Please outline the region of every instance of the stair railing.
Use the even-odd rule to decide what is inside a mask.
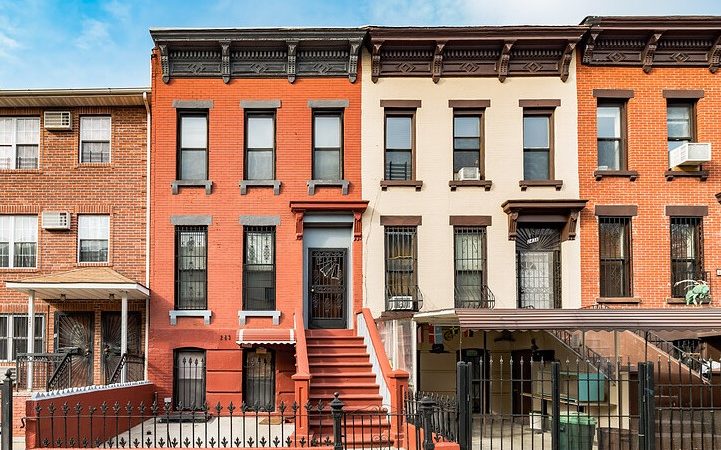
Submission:
[[[58,365],[50,378],[47,382],[46,389],[48,391],[63,389],[71,386],[72,366],[72,358],[76,352],[70,351],[64,354],[64,357]]]
[[[684,365],[691,370],[695,372],[700,376],[704,365],[703,361],[690,354],[686,351],[680,348],[671,342],[662,338],[652,331],[638,330],[634,330],[635,334],[643,338],[649,343],[666,353],[670,357],[675,360]]]
[[[558,329],[556,330],[549,330],[549,333],[554,336],[578,357],[582,360],[588,363],[600,372],[608,379],[613,375],[613,369],[614,365],[608,358],[604,357],[594,350],[584,344],[577,346],[573,343],[574,337],[568,330]]]

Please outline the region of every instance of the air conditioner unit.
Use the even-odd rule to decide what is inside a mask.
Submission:
[[[72,130],[72,117],[70,111],[46,111],[44,114],[44,128],[50,130]]]
[[[697,165],[711,161],[711,143],[689,143],[687,142],[673,149],[669,153],[669,161],[670,167],[684,166],[689,165]]]
[[[413,310],[413,296],[391,296],[389,299],[389,310],[394,311],[406,311]]]
[[[48,230],[70,230],[71,217],[69,212],[62,212],[44,211],[42,214],[42,228]]]
[[[463,167],[458,171],[458,176],[460,181],[473,180],[480,180],[480,171],[478,167]]]

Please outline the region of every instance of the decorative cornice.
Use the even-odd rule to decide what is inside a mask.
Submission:
[[[167,84],[169,81],[170,76],[169,61],[167,45],[160,45],[158,46],[161,58],[161,64],[162,78],[163,82]]]
[[[287,56],[288,60],[287,65],[287,70],[288,82],[293,83],[296,78],[296,52],[298,41],[287,41]]]
[[[708,62],[709,60],[709,71],[712,73],[716,73],[721,63],[721,35],[717,36],[708,52],[707,57]]]
[[[432,70],[432,78],[434,83],[438,83],[442,74],[443,50],[446,44],[443,40],[439,42],[436,42],[433,61]]]
[[[563,82],[566,82],[570,74],[570,65],[574,55],[577,42],[569,42],[566,47],[563,53],[559,66],[559,71],[560,77]]]
[[[220,41],[222,54],[221,73],[224,83],[229,83],[230,79],[230,40],[224,40]]]
[[[654,32],[649,38],[641,56],[643,72],[650,73],[653,63],[654,54],[655,54],[658,43],[662,36],[664,32]]]
[[[499,59],[497,68],[498,76],[500,82],[504,82],[508,75],[508,68],[510,60],[511,50],[515,42],[512,41],[504,43],[501,51],[501,55]]]

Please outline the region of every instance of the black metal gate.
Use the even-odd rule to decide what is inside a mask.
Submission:
[[[68,387],[79,387],[93,384],[93,350],[94,328],[94,312],[74,312],[70,313],[58,312],[55,319],[56,340],[55,345],[56,352],[70,352],[74,355],[70,362],[70,383]]]
[[[308,294],[309,304],[309,328],[345,328],[347,324],[347,309],[346,302],[347,296],[346,249],[312,248],[308,250],[309,275],[308,282],[309,290]]]
[[[122,357],[121,350],[121,323],[122,321],[120,312],[103,312],[101,315],[101,332],[102,340],[101,344],[103,353],[102,358],[102,364],[105,384],[111,383],[113,375],[121,362]],[[142,360],[141,329],[141,316],[139,312],[129,312],[127,323],[127,346],[128,356],[136,358],[138,360]],[[144,375],[144,367],[142,364],[128,363],[127,357],[124,363],[127,367],[127,381],[138,381],[143,379]]]
[[[561,268],[560,229],[535,226],[518,226],[516,238],[516,250],[518,303],[520,308],[561,308]]]

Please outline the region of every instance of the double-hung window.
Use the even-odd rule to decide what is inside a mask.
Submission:
[[[599,245],[600,279],[600,296],[605,298],[624,297],[632,297],[631,254],[631,217],[599,217]]]
[[[480,180],[483,176],[482,126],[482,118],[481,113],[470,111],[458,111],[454,113],[453,132],[453,180]]]
[[[274,227],[263,227],[247,226],[244,231],[245,251],[244,250],[243,293],[245,310],[275,310],[275,231]]]
[[[109,261],[108,255],[109,245],[109,232],[110,224],[108,215],[78,215],[78,236],[79,262],[94,262],[105,263]]]
[[[0,215],[0,267],[13,268],[31,268],[36,267],[37,259],[37,216],[33,215],[20,215],[16,216],[4,215]]]
[[[314,111],[313,116],[313,173],[312,175],[314,180],[339,180],[343,178],[343,155],[342,151],[343,145],[343,131],[342,122],[343,116],[341,112],[333,111]]]
[[[245,140],[246,144],[245,175],[246,180],[275,180],[275,112],[246,112],[246,133]]]
[[[603,101],[599,100],[597,111],[597,166],[598,170],[606,170],[617,171],[626,169],[626,145],[624,133],[625,127],[625,104],[618,102]]]
[[[111,154],[111,118],[108,116],[88,116],[80,118],[80,163],[106,163],[110,162]]]
[[[415,111],[390,110],[386,110],[385,117],[385,169],[384,180],[415,180],[414,156],[415,140],[415,127],[414,123],[415,119]]]
[[[684,297],[689,283],[684,283],[683,280],[701,280],[705,278],[703,252],[703,225],[701,217],[670,217],[671,263],[671,284],[673,297]]]
[[[483,308],[493,306],[486,285],[486,228],[473,226],[455,226],[454,231],[454,256],[455,288],[455,306],[462,308]]]
[[[207,226],[178,226],[175,231],[176,243],[176,280],[175,307],[179,310],[202,310],[207,309]]]
[[[0,316],[0,361],[12,361],[16,359],[18,354],[27,353],[28,315],[10,315],[4,314]],[[44,352],[45,335],[44,315],[35,315],[34,332],[34,353],[40,353]]]
[[[524,109],[523,126],[523,160],[524,180],[549,180],[553,178],[553,134],[552,111],[538,109]]]
[[[0,169],[38,169],[40,133],[40,119],[37,117],[0,117]]]
[[[385,270],[386,310],[417,310],[419,296],[417,274],[417,228],[413,226],[385,226]]]
[[[669,151],[685,143],[695,141],[694,110],[694,103],[689,101],[669,101],[667,105],[667,116],[668,148]]]
[[[178,180],[208,180],[208,112],[181,112],[178,119],[180,124],[179,137],[178,162]]]

